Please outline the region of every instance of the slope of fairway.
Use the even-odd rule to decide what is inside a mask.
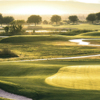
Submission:
[[[2,39],[0,42],[1,43],[18,43],[31,42],[45,41],[49,41],[60,40],[66,40],[66,38],[59,36],[53,36],[45,35],[47,36],[43,35],[20,35],[22,36],[18,35],[17,36],[13,36],[6,38]]]
[[[46,82],[47,83],[51,85],[62,87],[74,89],[90,90],[100,90],[100,66],[84,65],[86,66],[76,66],[64,67],[59,70],[56,74],[50,77],[49,77],[45,80]]]
[[[68,66],[75,66],[84,65],[88,66],[91,62],[91,65],[100,65],[100,61],[98,60],[99,61],[94,60],[90,61],[86,61],[86,62],[80,59],[76,59],[78,60],[70,61],[64,60],[46,61],[22,62],[0,62],[0,88],[11,93],[17,94],[23,96],[27,96],[25,97],[31,98],[34,100],[99,100],[100,96],[100,91],[98,90],[93,91],[91,90],[70,89],[66,88],[49,85],[45,83],[45,79],[55,74],[61,68],[65,67],[65,66],[69,68]],[[99,72],[98,75],[99,77]],[[97,66],[96,68],[98,68]]]
[[[94,32],[90,32],[79,34],[79,36],[100,36],[100,31],[96,31]]]

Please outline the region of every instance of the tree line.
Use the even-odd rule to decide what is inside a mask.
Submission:
[[[15,19],[11,16],[7,16],[3,17],[1,13],[0,15],[0,22],[1,26],[3,24],[9,24],[9,23],[14,25],[15,24],[20,24],[18,23],[22,24],[26,22],[25,21],[23,20],[13,20]],[[38,15],[33,15],[29,16],[27,20],[26,23],[34,23],[35,25],[41,22],[42,22],[42,17]],[[100,19],[100,12],[96,13],[93,13],[92,15],[92,13],[87,16],[86,19],[87,21],[91,21],[92,23],[97,20],[99,23]],[[51,20],[50,18],[51,22],[55,22],[56,24],[61,21],[61,16],[57,15],[52,15]],[[78,16],[77,15],[73,15],[68,17],[69,21],[73,23],[73,24],[78,21],[79,21]],[[46,20],[43,21],[44,24],[48,24],[48,21]]]

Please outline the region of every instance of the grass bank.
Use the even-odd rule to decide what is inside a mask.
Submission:
[[[26,96],[32,98],[34,99],[32,100],[67,100],[67,99],[71,100],[75,99],[73,100],[95,100],[100,98],[100,91],[98,90],[93,90],[95,91],[90,90],[74,89],[67,89],[65,88],[52,86],[45,83],[45,79],[50,76],[55,74],[60,68],[65,67],[83,65],[100,65],[100,62],[98,61],[82,61],[79,59],[81,61],[75,60],[77,61],[58,60],[52,61],[45,61],[31,62],[13,63],[8,62],[6,63],[0,63],[0,88],[1,88],[7,91],[12,92],[17,94]]]

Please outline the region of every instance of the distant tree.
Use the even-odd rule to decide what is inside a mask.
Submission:
[[[0,16],[0,21],[1,27],[3,22],[3,17],[1,13]]]
[[[49,21],[45,20],[44,19],[43,24],[48,24],[48,22]]]
[[[61,16],[57,15],[53,15],[51,18],[52,23],[53,21],[54,23],[55,21],[57,26],[57,22],[62,21],[61,20]]]
[[[88,21],[92,21],[92,25],[93,23],[96,19],[96,17],[97,19],[96,14],[89,14],[86,19]]]
[[[38,15],[32,15],[29,17],[28,18],[27,22],[30,23],[35,23],[35,27],[36,25],[37,24],[42,21],[42,18]]]
[[[72,23],[73,21],[73,25],[77,20],[78,22],[78,17],[75,15],[71,16],[69,16],[69,19]]]
[[[4,24],[8,24],[14,20],[15,19],[11,16],[5,16],[7,17],[3,17],[3,22]]]
[[[100,20],[100,12],[98,13],[96,13],[97,19],[98,20]]]

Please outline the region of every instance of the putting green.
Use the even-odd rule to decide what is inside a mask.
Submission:
[[[100,90],[100,66],[98,65],[94,66],[90,65],[81,66],[80,64],[80,66],[76,66],[64,67],[62,68],[54,75],[45,79],[45,82],[50,85],[62,87],[73,89],[77,89],[92,90]]]

